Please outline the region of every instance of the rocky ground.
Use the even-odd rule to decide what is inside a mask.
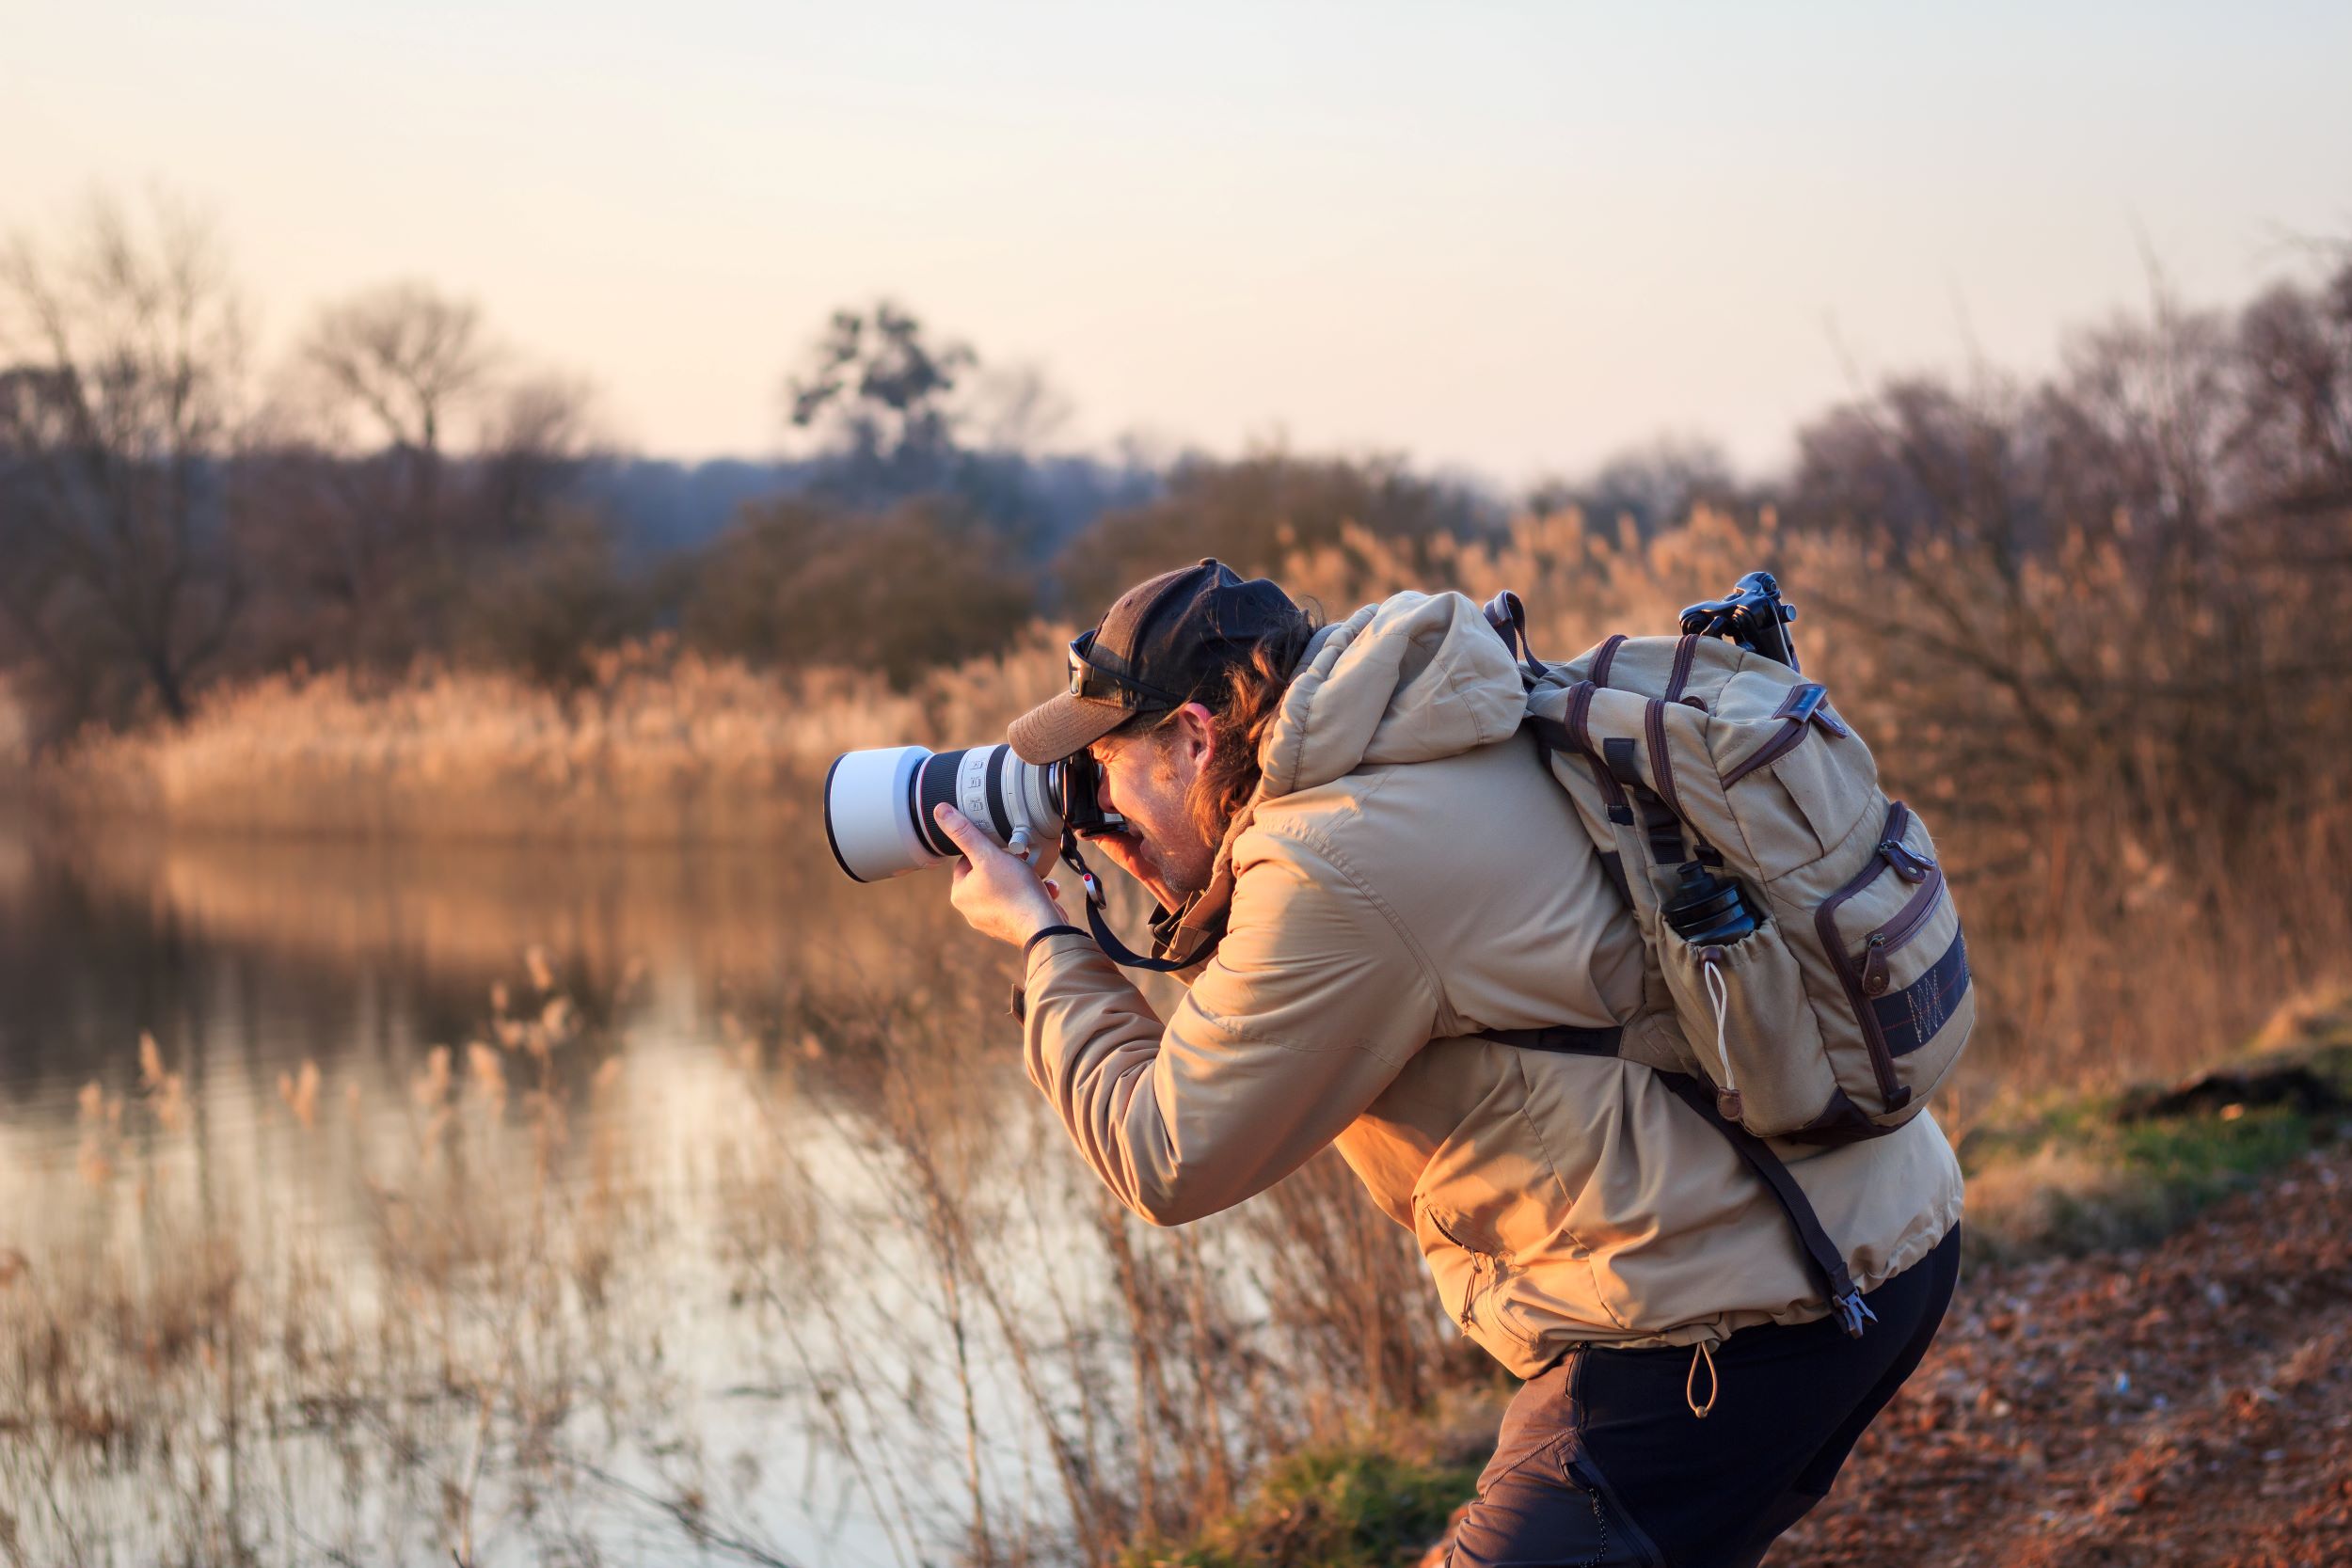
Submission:
[[[2341,1146],[2304,1156],[2255,1190],[2224,1201],[2152,1249],[1972,1271],[1927,1362],[1858,1448],[1830,1501],[1774,1549],[1772,1568],[2100,1564],[2229,1564],[2240,1568],[2344,1568],[2352,1563],[2352,1153]]]

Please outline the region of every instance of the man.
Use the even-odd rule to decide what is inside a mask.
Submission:
[[[1467,597],[1404,593],[1321,630],[1269,580],[1244,581],[1212,559],[1137,585],[1073,647],[1073,688],[1013,722],[1012,748],[1034,764],[1089,752],[1101,768],[1101,800],[1127,827],[1099,843],[1160,900],[1159,946],[1190,977],[1186,999],[1165,1022],[1087,933],[1071,927],[1030,868],[943,805],[939,819],[963,851],[952,900],[977,930],[1023,946],[1025,1064],[1090,1165],[1125,1205],[1155,1224],[1182,1224],[1260,1193],[1334,1141],[1379,1207],[1416,1236],[1444,1306],[1470,1337],[1523,1379],[1452,1553],[1454,1563],[1748,1564],[1826,1492],[1852,1443],[1925,1353],[1955,1280],[1962,1180],[1948,1144],[1926,1114],[1884,1136],[1788,1160],[1877,1318],[1859,1339],[1834,1325],[1785,1212],[1725,1141],[1641,1065],[1606,1053],[1614,1027],[1644,1011],[1642,939],[1565,797],[1519,733],[1524,693],[1511,653]],[[1563,1025],[1596,1044],[1556,1052],[1481,1037]]]

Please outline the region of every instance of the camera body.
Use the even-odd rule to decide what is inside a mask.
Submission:
[[[932,816],[937,804],[949,803],[996,842],[1033,860],[1053,851],[1067,830],[1086,838],[1123,830],[1124,820],[1101,805],[1100,769],[1086,752],[1044,766],[1026,763],[1003,743],[936,752],[915,745],[845,752],[828,768],[822,806],[828,844],[838,866],[855,881],[871,882],[954,862],[961,853]]]

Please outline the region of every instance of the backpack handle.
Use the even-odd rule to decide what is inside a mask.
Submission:
[[[1526,619],[1522,601],[1516,592],[1506,589],[1494,595],[1482,609],[1486,619],[1531,679],[1541,679],[1549,671],[1534,656],[1525,631]]]

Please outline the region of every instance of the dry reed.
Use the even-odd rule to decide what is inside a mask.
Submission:
[[[729,1004],[715,1055],[742,1087],[726,1117],[693,1130],[695,1178],[720,1196],[703,1224],[771,1361],[744,1381],[799,1390],[806,1423],[902,1558],[950,1545],[972,1562],[1100,1560],[1135,1538],[1178,1538],[1237,1497],[1268,1456],[1430,1402],[1478,1370],[1430,1312],[1409,1238],[1375,1217],[1333,1161],[1312,1164],[1259,1204],[1181,1233],[1152,1232],[1100,1198],[1002,1053],[1001,973],[984,963],[927,965],[911,980],[893,952],[960,950],[943,899],[929,900],[873,942],[805,938],[791,972]],[[352,1478],[325,1540],[359,1561],[387,1518],[465,1550],[491,1525],[539,1532],[543,1492],[578,1511],[542,1547],[588,1553],[615,1509],[762,1561],[755,1511],[725,1513],[711,1468],[660,1458],[664,1442],[702,1453],[643,1306],[669,1259],[625,1170],[679,1158],[596,1138],[588,1196],[553,1176],[573,1159],[571,1100],[626,1068],[576,1069],[580,1002],[545,962],[524,965],[477,1040],[417,1063],[399,1181],[376,1180],[374,1283],[356,1294],[316,1241],[255,1250],[256,1227],[189,1213],[88,1253],[12,1245],[0,1316],[26,1422],[0,1435],[16,1516],[66,1557],[99,1538],[106,1477],[173,1433],[201,1433],[200,1459],[175,1449],[145,1536],[201,1560],[243,1560],[291,1543],[292,1513],[268,1496],[312,1486],[324,1452]],[[1769,561],[1805,606],[1804,657],[1878,747],[1889,786],[1927,809],[1968,916],[1985,1017],[1982,1049],[1945,1116],[1956,1132],[2000,1100],[2171,1072],[2233,1046],[2287,996],[2352,968],[2352,918],[2330,867],[2352,836],[2334,775],[2290,747],[2304,728],[2250,731],[2303,785],[2219,813],[2191,791],[2199,753],[2242,691],[2217,682],[2188,725],[2135,719],[2178,709],[2193,672],[2110,645],[2071,605],[2149,597],[2122,555],[2083,546],[1998,583],[1963,554],[1899,562],[1872,546],[1709,515],[1649,542],[1597,537],[1573,517],[1523,520],[1496,543],[1437,542],[1419,559],[1359,531],[1290,562],[1283,578],[1334,612],[1414,581],[1526,594],[1539,651],[1558,658],[1610,630],[1667,627],[1681,603]],[[981,739],[1056,682],[1055,633],[1041,628],[1018,656],[939,673],[903,698],[847,675],[786,684],[657,647],[615,654],[574,705],[492,677],[437,675],[374,691],[333,674],[220,694],[183,732],[91,738],[51,766],[56,792],[191,827],[375,833],[529,832],[764,841],[819,867],[804,785],[833,751],[854,744]],[[137,1098],[86,1094],[75,1164],[110,1206],[183,1203],[169,1161],[204,1125],[174,1105],[170,1064],[147,1053]],[[303,1137],[322,1137],[335,1085],[292,1072],[281,1101]],[[2090,1177],[2053,1166],[1984,1195],[2019,1210]],[[303,925],[270,898],[215,898],[223,918]],[[1923,594],[1936,574],[1961,586],[1958,623]],[[481,1205],[483,1174],[502,1172],[524,1202]],[[585,1406],[627,1454],[583,1441]],[[2022,615],[2051,633],[2003,642]],[[2340,703],[2342,681],[2300,699]]]
[[[1808,612],[1798,627],[1803,656],[1875,742],[1889,786],[1927,811],[1961,890],[1986,1007],[1985,1085],[2023,1077],[2101,1083],[2184,1068],[2235,1041],[2274,1002],[2352,962],[2352,909],[2323,867],[2352,850],[2352,807],[2333,763],[2307,747],[2340,733],[2352,686],[2337,669],[2296,684],[2289,714],[2254,667],[2215,669],[2211,629],[2118,644],[2108,628],[2163,624],[2168,591],[2113,540],[2062,542],[2020,565],[1945,540],[1899,557],[1882,540],[1783,533],[1770,513],[1749,521],[1706,513],[1650,540],[1597,533],[1573,514],[1519,519],[1499,539],[1396,542],[1351,528],[1334,544],[1293,552],[1279,577],[1333,615],[1403,586],[1516,587],[1528,600],[1537,649],[1563,657],[1614,629],[1666,629],[1683,603],[1770,562]],[[378,687],[343,673],[278,678],[214,693],[185,727],[91,736],[44,767],[48,795],[84,813],[241,833],[711,841],[777,845],[802,864],[826,864],[808,797],[826,762],[848,746],[983,741],[1058,683],[1060,629],[1038,626],[1012,654],[936,672],[903,695],[873,677],[834,671],[778,678],[656,643],[605,654],[588,689],[568,701],[504,675],[433,673]],[[2324,582],[2253,563],[2237,590],[2253,630],[2230,642],[2294,647]],[[2307,782],[2264,814],[2235,811],[2212,784],[2223,766]]]
[[[0,1533],[37,1561],[151,1557],[198,1562],[612,1560],[697,1547],[719,1560],[790,1562],[823,1494],[850,1497],[889,1556],[999,1564],[1104,1561],[1133,1540],[1192,1533],[1240,1497],[1271,1458],[1403,1417],[1449,1383],[1490,1377],[1429,1309],[1409,1238],[1370,1214],[1336,1160],[1294,1177],[1264,1215],[1240,1212],[1178,1233],[1152,1229],[1103,1199],[1004,1051],[1000,981],[984,964],[930,971],[915,984],[845,954],[827,982],[814,964],[721,1003],[693,1058],[615,1049],[627,1001],[536,950],[499,982],[475,1040],[423,1050],[363,1105],[359,1084],[304,1063],[261,1093],[278,1126],[253,1164],[162,1043],[140,1040],[129,1088],[87,1087],[73,1163],[19,1184],[21,1242],[0,1258]],[[813,1496],[759,1465],[777,1442],[726,1412],[723,1389],[763,1390],[826,1479]],[[708,1085],[683,1117],[631,1115],[659,1063]],[[952,916],[940,908],[911,921],[905,940],[946,943]]]

